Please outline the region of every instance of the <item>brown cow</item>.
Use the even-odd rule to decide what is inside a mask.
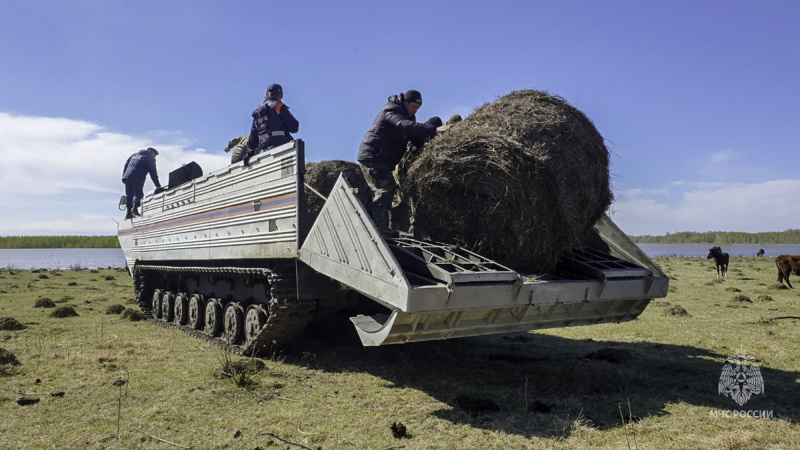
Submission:
[[[759,257],[760,257],[764,256],[765,252],[766,251],[762,248],[758,250],[757,255]]]
[[[800,255],[779,255],[775,260],[778,271],[778,277],[777,282],[782,282],[785,278],[787,285],[791,288],[793,288],[789,280],[790,273],[793,273],[800,276]]]

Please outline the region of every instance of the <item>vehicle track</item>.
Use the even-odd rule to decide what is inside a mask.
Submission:
[[[217,267],[154,265],[137,265],[134,270],[134,285],[136,300],[148,321],[165,328],[178,329],[190,335],[230,352],[245,356],[252,356],[267,353],[286,346],[306,327],[311,320],[316,304],[313,300],[300,300],[297,295],[295,268],[288,266],[260,267]],[[244,307],[257,306],[265,313],[263,324],[240,343],[226,341],[231,332],[230,328],[236,325],[243,327],[245,318],[252,319],[258,314],[254,313],[243,314],[239,323],[233,323],[226,314],[222,332],[219,336],[213,336],[207,326],[202,330],[193,328],[190,324],[184,325],[158,317],[153,311],[153,296],[157,291],[160,295],[168,290],[156,285],[158,279],[168,280],[167,284],[177,284],[175,277],[210,276],[238,277],[249,282],[256,280],[265,281],[269,288],[269,298],[263,303],[238,304]],[[204,306],[211,300],[202,293],[190,293],[199,295]],[[223,311],[230,305],[231,300],[224,300]]]

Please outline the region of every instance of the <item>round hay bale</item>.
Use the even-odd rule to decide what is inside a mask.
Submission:
[[[479,108],[470,116],[427,144],[409,166],[403,179],[403,195],[412,198],[415,206],[415,230],[432,239],[462,246],[522,272],[539,272],[552,270],[562,253],[576,245],[603,214],[613,199],[609,181],[609,153],[599,132],[585,115],[561,98],[537,90],[520,90],[511,93]]]
[[[0,317],[0,330],[9,331],[13,331],[22,330],[27,327],[16,319],[11,317]]]
[[[306,163],[306,172],[304,181],[315,190],[326,197],[328,196],[339,177],[340,173],[344,172],[348,178],[350,185],[357,190],[356,196],[363,204],[370,192],[359,165],[356,163],[339,160],[328,160],[324,161]],[[324,200],[310,190],[306,190],[306,201],[310,224],[314,222],[319,214],[326,200]]]
[[[53,308],[57,305],[55,303],[52,299],[45,297],[41,298],[40,298],[35,301],[34,307],[39,308]]]
[[[63,306],[55,309],[50,315],[50,317],[59,318],[73,317],[78,316],[78,314],[73,307],[69,306]]]

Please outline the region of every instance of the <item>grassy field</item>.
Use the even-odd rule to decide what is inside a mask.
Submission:
[[[772,258],[733,258],[727,280],[718,282],[712,261],[692,258],[661,258],[656,260],[671,278],[669,297],[651,303],[639,319],[633,322],[378,348],[363,348],[353,344],[353,330],[311,330],[297,346],[262,360],[242,360],[185,334],[125,318],[118,309],[133,307],[130,277],[120,270],[0,270],[0,448],[360,448],[371,449],[464,448],[798,448],[800,444],[800,320],[780,317],[800,316],[800,290],[781,289],[776,283],[776,270]],[[743,352],[757,359],[764,381],[764,393],[753,395],[743,406],[718,393],[718,383],[726,358]],[[734,417],[735,411],[758,411],[773,418]],[[391,423],[403,423],[406,436],[395,438]],[[71,306],[77,317],[51,317]]]

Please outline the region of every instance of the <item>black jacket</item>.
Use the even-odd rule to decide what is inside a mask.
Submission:
[[[299,122],[292,114],[287,106],[275,98],[267,97],[252,113],[253,120],[251,128],[251,132],[248,141],[248,147],[252,149],[265,150],[290,142],[293,138],[290,133],[296,133],[299,129]]]
[[[390,97],[379,113],[361,144],[358,155],[358,161],[363,163],[380,162],[393,166],[397,164],[401,159],[411,138],[420,138],[425,139],[433,136],[436,132],[436,127],[426,123],[418,123],[415,116],[409,116],[402,97],[396,95]]]
[[[131,155],[126,162],[123,170],[122,183],[130,183],[135,186],[143,186],[145,182],[148,173],[156,187],[161,187],[157,173],[155,157],[150,151],[145,149]]]

